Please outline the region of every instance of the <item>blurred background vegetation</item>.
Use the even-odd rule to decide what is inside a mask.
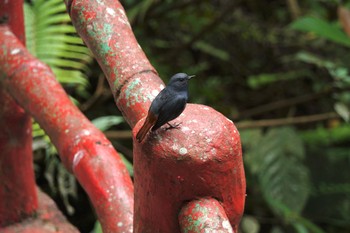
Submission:
[[[331,0],[195,0],[122,0],[138,41],[165,82],[173,73],[184,72],[197,75],[190,83],[191,102],[209,105],[221,112],[234,121],[241,133],[247,182],[247,197],[246,208],[241,227],[242,233],[285,233],[289,232],[308,233],[341,233],[350,232],[350,128],[349,123],[350,91],[350,5],[348,1]],[[50,65],[67,92],[79,107],[107,136],[124,156],[124,160],[132,176],[132,143],[130,130],[115,105],[108,86],[100,69],[71,25],[62,0],[28,0],[25,4],[27,46],[34,55]],[[34,122],[34,144],[37,181],[41,188],[52,196],[71,222],[83,232],[101,232],[86,195],[74,178],[62,166],[54,148],[40,127]]]

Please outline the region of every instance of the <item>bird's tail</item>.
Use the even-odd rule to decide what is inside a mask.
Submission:
[[[151,119],[155,117],[150,117],[150,114],[149,114],[146,119],[143,125],[138,132],[136,136],[136,138],[139,143],[142,142],[145,137],[151,128],[155,123],[155,120],[157,119]]]

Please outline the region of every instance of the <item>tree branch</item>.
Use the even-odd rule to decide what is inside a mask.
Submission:
[[[302,124],[314,122],[327,120],[330,119],[340,118],[338,114],[334,112],[329,112],[327,113],[317,114],[313,115],[303,116],[290,118],[270,119],[254,121],[240,122],[236,123],[236,127],[239,129],[255,128],[264,127],[273,127],[285,125],[289,125]]]

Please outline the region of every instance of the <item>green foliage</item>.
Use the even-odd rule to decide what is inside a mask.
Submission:
[[[323,38],[325,38],[336,43],[338,43],[344,46],[350,47],[350,38],[340,29],[338,25],[330,23],[322,19],[311,17],[303,17],[292,23],[291,26],[292,29],[300,30],[306,32],[313,33]]]
[[[335,144],[347,143],[350,137],[350,125],[348,124],[343,124],[336,127],[329,129],[322,126],[315,128],[317,129],[307,130],[302,132],[301,131],[299,135],[307,144],[315,146],[320,145],[321,145],[325,146]]]
[[[29,51],[40,60],[49,65],[60,83],[75,87],[81,96],[87,97],[86,88],[89,84],[87,76],[90,71],[88,66],[92,61],[92,55],[88,49],[83,45],[83,41],[76,35],[75,28],[71,25],[69,16],[66,12],[66,8],[64,4],[61,0],[35,0],[30,3],[25,3],[24,5],[26,36],[26,44]]]
[[[248,189],[245,215],[242,224],[242,232],[247,233],[257,232],[280,233],[295,232],[302,233],[349,232],[350,200],[349,146],[350,126],[343,121],[349,121],[350,92],[349,38],[341,29],[336,11],[341,1],[311,0],[286,2],[298,3],[299,13],[279,1],[188,1],[124,0],[123,3],[139,43],[164,81],[177,71],[197,75],[191,82],[190,89],[191,102],[207,104],[229,116],[239,115],[237,121],[246,120],[253,123],[257,120],[269,119],[270,121],[287,119],[293,124],[294,117],[305,117],[330,112],[337,112],[342,118],[329,119],[286,127],[277,128],[272,125],[265,128],[246,130],[240,129],[243,145]],[[33,16],[27,22],[41,33],[26,33],[30,38],[27,43],[38,57],[42,56],[47,62],[56,67],[55,72],[67,87],[73,87],[72,99],[78,100],[89,95],[83,92],[88,86],[86,77],[90,71],[88,53],[70,25],[63,6],[59,6],[58,0],[43,1],[37,0],[29,7],[39,4],[28,12]],[[112,116],[111,109],[105,106],[115,106],[110,97],[109,105],[99,106],[98,110],[89,110],[88,115],[105,117],[94,120],[95,124],[103,130],[121,122],[120,118]],[[45,150],[47,154],[55,154],[48,146],[48,139],[39,128],[34,128],[35,146]],[[121,155],[132,176],[132,164]],[[69,179],[65,178],[62,186],[71,186]],[[132,144],[130,140],[122,144],[131,148]],[[95,232],[102,232],[97,222]],[[52,184],[57,185],[59,181],[53,179]],[[53,173],[60,173],[59,169],[55,168]],[[92,67],[93,72],[101,72]],[[40,38],[48,34],[47,39]]]
[[[96,221],[93,229],[91,233],[103,233],[101,225],[99,222],[100,221]]]
[[[94,125],[102,131],[106,131],[107,130],[111,127],[115,125],[117,125],[123,122],[124,122],[124,118],[120,116],[102,116],[104,117],[95,118],[95,119],[91,121]]]
[[[258,131],[248,132],[243,131],[242,136],[243,146],[246,140],[253,140],[254,144],[250,149],[245,152],[245,162],[248,167],[258,178],[259,185],[265,199],[274,213],[282,218],[287,222],[294,219],[295,215],[300,215],[309,196],[309,178],[307,168],[302,164],[305,154],[303,145],[296,132],[291,128],[278,128],[269,130],[266,134],[262,135]],[[255,138],[250,135],[255,134]]]

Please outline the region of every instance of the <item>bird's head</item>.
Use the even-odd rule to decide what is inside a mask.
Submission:
[[[168,86],[177,87],[187,87],[188,80],[195,76],[193,75],[190,76],[185,73],[178,73],[171,77],[171,78],[168,84]]]

